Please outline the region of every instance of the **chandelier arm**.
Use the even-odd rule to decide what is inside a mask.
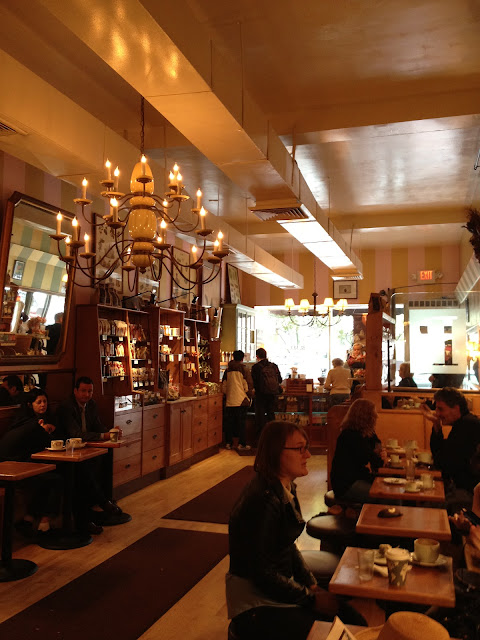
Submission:
[[[208,284],[217,278],[221,271],[221,268],[219,264],[218,267],[218,268],[215,273],[216,266],[214,265],[213,264],[212,276],[209,276],[206,280],[202,281],[202,285],[207,284]]]
[[[185,291],[192,291],[194,288],[198,283],[198,281],[193,282],[185,278],[188,282],[192,284],[192,286],[188,288],[186,288],[180,285],[175,278],[173,274],[173,270],[171,271],[166,263],[164,266],[167,271],[170,275],[172,279],[173,282],[181,289]]]

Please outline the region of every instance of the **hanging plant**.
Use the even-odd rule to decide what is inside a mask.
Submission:
[[[480,263],[480,212],[474,208],[470,208],[468,211],[468,219],[467,223],[464,227],[473,235],[470,239],[470,243],[472,244],[474,252],[476,258]]]

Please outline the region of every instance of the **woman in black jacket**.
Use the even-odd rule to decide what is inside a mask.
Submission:
[[[342,429],[337,441],[330,476],[332,487],[336,497],[348,501],[362,503],[369,500],[369,491],[375,477],[375,472],[387,461],[387,454],[375,432],[377,413],[374,403],[366,399],[357,399],[350,407],[341,425]]]
[[[331,620],[338,614],[345,623],[365,624],[362,616],[331,594],[317,586],[315,579],[294,543],[305,527],[296,493],[295,478],[307,475],[308,443],[306,433],[291,422],[272,421],[265,426],[260,437],[255,464],[256,476],[244,490],[232,511],[229,524],[230,570],[226,577],[226,588],[228,611],[237,636],[251,640],[305,640],[315,619]]]
[[[0,439],[0,461],[14,461],[31,462],[31,455],[49,447],[52,439],[63,438],[58,434],[48,409],[48,400],[46,392],[38,388],[32,390],[28,396],[22,415],[12,426],[10,430]],[[56,472],[49,472],[26,481],[28,485],[33,487],[33,494],[28,507],[28,513],[25,517],[22,526],[25,532],[34,528],[34,522],[38,519],[38,531],[46,531],[50,530],[50,520],[59,513],[62,487],[61,476]]]

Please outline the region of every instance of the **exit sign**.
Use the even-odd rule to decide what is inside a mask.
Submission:
[[[433,270],[419,270],[417,276],[417,281],[422,282],[434,282],[435,280],[436,272]]]

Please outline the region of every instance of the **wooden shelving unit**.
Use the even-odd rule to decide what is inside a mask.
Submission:
[[[277,398],[276,419],[289,421],[293,422],[304,429],[308,435],[311,447],[315,447],[320,449],[325,447],[327,443],[326,421],[327,411],[327,394],[302,393],[285,393]]]

